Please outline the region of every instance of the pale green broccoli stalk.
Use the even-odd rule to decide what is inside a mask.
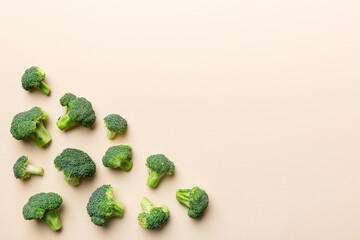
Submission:
[[[109,148],[106,152],[102,159],[103,164],[105,167],[112,168],[119,168],[125,171],[129,171],[132,167],[133,163],[132,158],[132,150],[130,146],[126,145],[117,145]]]
[[[155,229],[159,228],[168,220],[170,215],[169,210],[167,206],[163,205],[160,207],[156,207],[148,198],[144,197],[143,197],[141,201],[141,206],[144,211],[138,215],[138,222],[141,227],[148,229]]]
[[[47,120],[48,115],[44,110],[39,107],[34,107],[28,111],[22,112],[15,115],[12,121],[10,131],[12,135],[15,139],[20,140],[29,137],[35,141],[37,145],[41,147],[47,144],[52,139],[49,133],[43,124],[43,122]]]
[[[188,212],[188,216],[192,218],[198,218],[202,216],[209,203],[209,199],[207,194],[204,189],[201,188],[196,186],[191,189],[178,189],[176,192],[176,197],[179,202],[189,208]]]
[[[24,219],[28,220],[37,219],[41,220],[49,226],[52,231],[58,231],[62,226],[60,219],[59,209],[61,205],[63,200],[61,196],[52,192],[48,193],[39,193],[32,196],[28,201],[23,208],[23,215]]]
[[[38,67],[34,66],[26,70],[22,77],[21,82],[22,80],[22,86],[25,90],[29,91],[33,89],[37,89],[46,95],[49,95],[50,91],[50,87],[45,84],[44,82],[45,76],[45,72]]]
[[[107,135],[109,139],[114,139],[117,133],[121,133],[125,131],[127,127],[127,121],[119,115],[117,114],[110,114],[104,118],[105,128],[106,126],[108,130]]]
[[[159,183],[165,174],[170,175],[172,175],[175,169],[174,163],[167,158],[167,157],[162,154],[155,154],[157,155],[152,155],[147,158],[146,163],[150,170],[149,171],[149,175],[147,183],[148,186],[151,187],[156,188]]]
[[[113,198],[113,189],[111,185],[103,185],[94,191],[89,199],[87,206],[87,211],[93,223],[98,226],[104,226],[106,218],[114,217],[118,217],[118,218],[122,217],[124,209],[123,203]]]
[[[14,176],[18,179],[22,179],[21,180],[30,178],[32,174],[33,175],[43,175],[43,168],[41,167],[35,166],[30,164],[27,156],[21,156],[15,163],[13,167]]]

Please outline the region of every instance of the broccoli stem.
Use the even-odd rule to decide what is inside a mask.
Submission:
[[[141,206],[145,213],[150,213],[150,210],[156,206],[148,199],[149,198],[143,197],[141,201]]]
[[[52,231],[56,231],[60,229],[62,226],[60,219],[60,215],[57,209],[53,210],[50,210],[46,212],[44,216],[41,220],[47,224],[51,229]]]
[[[115,209],[113,216],[118,217],[122,217],[124,209],[124,207],[123,203],[118,200],[114,200],[114,211]]]
[[[110,130],[108,130],[107,135],[108,138],[111,139],[115,138],[117,132],[114,132]]]
[[[61,130],[67,130],[72,127],[76,125],[79,122],[76,122],[72,120],[71,119],[68,114],[68,112],[66,112],[64,116],[59,119],[56,124],[57,124],[58,128]]]
[[[78,177],[71,177],[65,176],[65,181],[69,184],[73,186],[76,186],[80,184],[80,178]]]
[[[49,95],[50,91],[50,87],[48,86],[42,81],[39,85],[40,86],[34,87],[46,95]]]
[[[180,189],[176,191],[176,199],[182,204],[188,207],[189,208],[190,206],[189,201],[190,197],[190,193],[191,189]]]
[[[41,147],[45,145],[49,142],[50,142],[52,138],[51,137],[49,133],[45,127],[42,121],[40,121],[37,125],[34,133],[30,135],[30,138],[34,140],[37,144],[37,145]]]
[[[147,179],[147,184],[149,187],[153,187],[153,188],[157,187],[158,184],[160,180],[161,180],[165,173],[159,173],[152,170],[150,170],[148,180]]]
[[[133,162],[131,161],[127,161],[121,165],[121,169],[125,171],[129,171],[132,167],[133,166]]]
[[[35,166],[28,164],[25,169],[25,173],[30,174],[39,175],[43,175],[43,168],[41,167]]]

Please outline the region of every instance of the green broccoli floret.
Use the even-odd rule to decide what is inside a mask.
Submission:
[[[125,171],[129,171],[132,167],[133,164],[132,159],[132,149],[130,146],[126,145],[117,145],[109,148],[106,152],[102,159],[103,164],[105,167],[112,168],[119,168]]]
[[[28,157],[26,156],[21,156],[16,162],[13,167],[13,171],[16,178],[21,180],[30,178],[32,174],[35,175],[43,175],[43,168],[29,164]]]
[[[58,231],[62,226],[60,219],[59,207],[61,206],[63,200],[61,196],[52,192],[47,193],[39,193],[32,196],[28,201],[23,208],[23,216],[25,220],[39,219],[46,223],[50,227],[52,231]]]
[[[106,219],[112,217],[118,217],[118,218],[122,217],[124,209],[124,205],[120,201],[113,199],[113,189],[111,185],[103,185],[94,191],[89,199],[87,206],[87,211],[90,217],[92,222],[98,226],[104,226]]]
[[[96,118],[95,113],[90,102],[86,99],[82,97],[77,97],[70,93],[66,93],[60,100],[60,104],[63,106],[67,106],[67,110],[64,116],[59,119],[56,124],[60,130],[68,130],[76,125],[81,123],[85,127],[90,128],[95,122]]]
[[[204,212],[208,205],[209,201],[209,199],[207,193],[201,188],[196,186],[191,189],[178,189],[176,192],[176,197],[179,202],[189,208],[188,212],[188,216],[192,218],[197,218],[203,215]]]
[[[157,187],[158,184],[165,174],[170,175],[172,175],[175,169],[174,163],[167,158],[167,157],[162,154],[155,154],[157,155],[152,155],[147,158],[146,165],[150,168],[149,175],[147,182],[147,185],[154,188]]]
[[[12,121],[10,131],[12,135],[15,139],[20,140],[29,137],[35,141],[37,145],[41,147],[47,144],[52,139],[49,133],[45,127],[43,122],[47,120],[48,115],[44,110],[39,107],[34,107],[28,111],[22,112],[15,115]]]
[[[22,86],[25,90],[29,91],[33,89],[34,88],[39,90],[43,93],[47,95],[49,95],[50,91],[50,88],[44,83],[45,73],[45,72],[38,67],[34,66],[26,70],[22,77],[21,82],[22,80]]]
[[[108,130],[107,135],[109,139],[114,139],[117,133],[121,133],[125,131],[127,127],[127,121],[119,115],[117,114],[110,114],[104,118],[105,128],[106,126]]]
[[[156,229],[161,227],[169,218],[170,214],[167,206],[163,205],[160,207],[156,207],[148,198],[144,197],[141,201],[141,206],[144,211],[144,212],[139,214],[138,217],[138,224],[144,228],[151,229]]]
[[[96,170],[96,166],[94,162],[89,155],[78,149],[68,148],[63,150],[61,154],[55,158],[54,163],[55,167],[60,171],[64,171],[63,172],[65,176],[65,181],[71,185],[75,186],[79,185],[82,178],[91,177],[95,174]]]

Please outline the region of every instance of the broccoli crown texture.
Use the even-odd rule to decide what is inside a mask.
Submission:
[[[109,148],[106,152],[102,159],[103,164],[105,167],[112,168],[121,168],[122,170],[129,171],[131,168],[133,164],[132,159],[132,149],[130,146],[126,145],[117,145]]]
[[[29,137],[33,139],[39,146],[43,146],[48,143],[52,139],[49,133],[43,124],[43,121],[46,121],[48,116],[44,110],[39,107],[34,107],[27,111],[22,112],[15,115],[12,121],[10,131],[12,135],[15,139],[20,140]]]
[[[208,205],[209,201],[208,195],[207,194],[204,189],[201,188],[196,186],[191,189],[178,189],[176,192],[176,197],[179,202],[189,208],[188,213],[188,215],[192,218],[197,218],[203,215],[204,212]]]
[[[15,163],[13,167],[13,171],[16,178],[19,179],[25,179],[30,178],[31,174],[39,175],[43,175],[43,168],[35,166],[29,164],[27,156],[21,156]]]
[[[127,121],[119,115],[117,114],[110,114],[104,118],[104,123],[108,130],[108,137],[112,139],[113,138],[115,137],[116,133],[119,133],[124,132],[127,127]]]
[[[78,149],[68,148],[63,150],[61,154],[55,158],[54,163],[55,166],[58,170],[63,172],[65,176],[65,180],[71,185],[75,186],[80,184],[80,178],[91,177],[95,174],[96,170],[96,166],[94,162],[88,154]]]
[[[32,196],[28,201],[23,208],[23,216],[25,220],[39,219],[43,221],[48,224],[48,225],[53,231],[57,231],[61,228],[60,215],[58,209],[61,205],[63,200],[61,196],[52,192],[47,193],[39,193]]]
[[[167,207],[168,206],[163,205],[160,207],[156,207],[148,198],[144,197],[143,198],[141,202],[141,205],[144,211],[144,212],[139,214],[138,217],[138,224],[144,228],[151,229],[156,229],[161,227],[168,219],[170,215],[169,211]]]
[[[70,129],[72,127],[80,123],[85,127],[91,127],[95,122],[96,118],[95,113],[90,102],[85,98],[81,97],[77,98],[74,94],[66,93],[60,100],[60,104],[63,106],[67,106],[67,110],[65,114],[57,121],[57,125],[59,129],[64,130]]]
[[[146,165],[150,168],[149,175],[147,183],[148,186],[152,187],[156,187],[165,174],[170,175],[172,175],[175,169],[174,163],[167,158],[167,157],[162,154],[155,154],[157,155],[152,155],[148,157],[146,161]]]
[[[28,91],[34,88],[35,88],[47,95],[50,93],[50,88],[43,82],[45,77],[45,72],[38,67],[33,66],[33,67],[30,68],[26,70],[21,79],[22,85],[23,88]]]
[[[121,202],[113,198],[113,189],[111,185],[103,185],[94,191],[89,199],[87,206],[87,211],[90,217],[92,222],[98,226],[104,226],[106,219],[110,217],[122,217],[124,206]]]

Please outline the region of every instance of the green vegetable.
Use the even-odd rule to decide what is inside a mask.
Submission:
[[[85,127],[89,128],[95,123],[96,119],[95,113],[90,102],[86,99],[82,97],[77,97],[70,93],[66,93],[60,100],[60,104],[63,106],[67,106],[67,110],[64,116],[59,119],[56,124],[60,130],[67,130],[81,123]]]
[[[43,122],[47,120],[48,115],[44,110],[39,107],[34,107],[28,111],[22,112],[15,115],[12,121],[10,131],[12,135],[15,139],[20,140],[29,137],[35,141],[37,145],[41,147],[47,144],[52,139],[49,133],[45,127]]]
[[[95,174],[96,170],[96,166],[94,162],[89,155],[78,149],[68,148],[63,150],[61,154],[55,158],[54,163],[55,167],[60,171],[64,171],[63,172],[65,176],[65,181],[71,185],[75,186],[79,185],[82,178],[91,177]]]
[[[104,226],[106,219],[112,217],[118,217],[118,218],[122,217],[124,209],[124,205],[120,201],[113,199],[113,189],[111,185],[103,185],[94,191],[89,199],[87,206],[87,211],[90,217],[92,222],[98,226]]]
[[[35,175],[43,175],[43,168],[29,164],[28,158],[27,156],[23,156],[19,158],[18,159],[15,164],[14,163],[13,170],[14,174],[17,179],[26,179],[30,178],[32,174]]]
[[[207,193],[201,188],[196,186],[191,189],[178,189],[176,192],[176,197],[179,202],[189,208],[188,212],[188,216],[192,218],[197,218],[203,215],[204,212],[208,205],[209,201],[209,199]]]
[[[170,214],[167,206],[163,205],[160,207],[156,207],[148,198],[144,197],[141,201],[141,206],[144,211],[144,212],[139,214],[138,217],[138,224],[144,228],[151,229],[156,229],[161,227],[169,218]]]
[[[121,133],[125,131],[127,127],[127,121],[119,115],[117,114],[110,114],[104,118],[105,128],[106,126],[108,130],[107,135],[109,139],[114,139],[117,133]]]
[[[28,201],[23,208],[23,215],[24,219],[28,220],[37,219],[41,220],[49,226],[51,230],[55,231],[59,230],[62,226],[60,219],[59,207],[61,206],[63,200],[61,196],[52,192],[47,193],[39,193],[32,196]]]
[[[35,88],[39,90],[46,95],[49,95],[50,91],[50,88],[44,82],[45,76],[45,72],[38,67],[34,66],[26,70],[22,77],[21,82],[22,80],[22,86],[25,90],[29,91]]]
[[[102,159],[103,164],[105,167],[112,168],[119,168],[125,171],[129,171],[132,167],[133,164],[132,159],[132,150],[130,146],[126,145],[117,145],[109,148],[106,152]]]
[[[147,158],[146,163],[150,170],[149,172],[149,176],[147,181],[147,185],[154,188],[157,187],[158,184],[165,174],[170,175],[172,175],[175,169],[174,163],[167,158],[167,157],[162,154],[155,154],[157,155],[152,155]]]

